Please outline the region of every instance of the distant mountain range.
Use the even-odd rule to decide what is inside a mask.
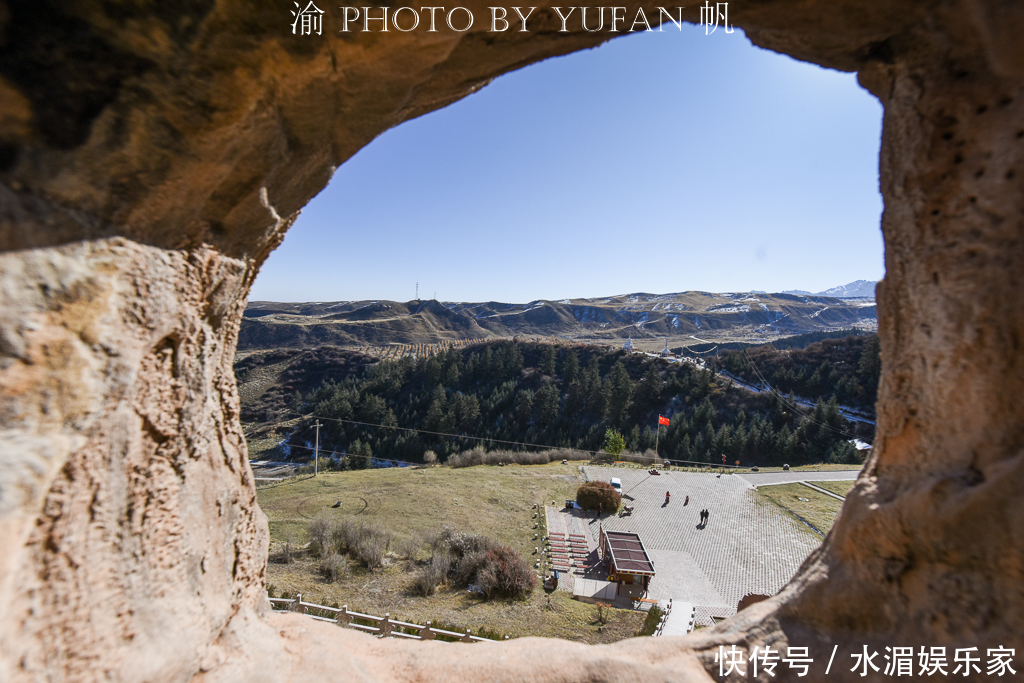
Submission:
[[[877,329],[873,283],[861,282],[870,286],[870,296],[854,298],[860,282],[828,291],[842,291],[842,296],[804,293],[731,293],[685,292],[661,295],[642,293],[587,299],[539,300],[523,304],[494,302],[384,301],[363,301],[288,303],[253,301],[247,307],[239,335],[238,350],[308,347],[326,344],[348,347],[423,344],[502,337],[556,337],[616,345],[630,337],[643,348],[662,345],[666,339],[673,346],[713,341],[764,340],[812,331],[856,328],[870,330]]]
[[[840,298],[874,298],[875,294],[876,281],[858,280],[847,284],[831,288],[822,292],[814,293],[802,290],[788,290],[784,293],[792,294],[803,295],[825,296]]]

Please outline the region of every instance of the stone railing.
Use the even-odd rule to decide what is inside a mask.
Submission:
[[[382,617],[351,611],[344,605],[340,609],[302,601],[302,594],[293,599],[279,598],[268,598],[274,610],[280,612],[297,612],[317,620],[331,623],[372,634],[379,638],[392,637],[420,640],[432,640],[439,636],[455,638],[462,642],[497,642],[492,639],[471,635],[468,628],[462,633],[432,627],[430,621],[422,625],[391,619],[388,612]],[[357,623],[357,620],[370,623]]]

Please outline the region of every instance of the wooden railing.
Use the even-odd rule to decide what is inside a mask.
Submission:
[[[377,637],[392,637],[422,640],[433,640],[439,635],[458,639],[462,642],[496,642],[491,639],[472,635],[469,629],[462,633],[431,627],[430,621],[422,625],[391,619],[388,612],[382,617],[351,611],[345,605],[340,608],[334,608],[302,601],[302,594],[293,599],[279,598],[268,598],[274,610],[280,612],[294,612],[304,614],[314,619],[339,625],[375,635]],[[356,620],[368,622],[375,625],[356,623]]]
[[[656,637],[663,635],[665,625],[673,609],[673,600],[669,599],[666,607],[661,617],[658,625],[655,631],[652,635]],[[691,604],[688,619],[686,632],[688,633],[694,630],[696,617],[695,608]]]
[[[662,614],[656,629],[652,635],[656,637],[661,636],[663,632],[665,624],[672,610],[673,604],[673,600],[669,599],[665,609]]]

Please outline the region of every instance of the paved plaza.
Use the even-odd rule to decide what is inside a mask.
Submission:
[[[733,615],[739,599],[750,593],[773,595],[788,582],[805,558],[820,545],[821,538],[784,511],[758,497],[754,487],[796,481],[855,480],[857,471],[723,474],[667,471],[655,476],[642,469],[599,467],[582,467],[587,479],[609,481],[613,476],[622,479],[623,504],[635,507],[632,515],[584,519],[595,542],[602,523],[606,529],[638,532],[655,566],[656,576],[651,583],[648,598],[689,602],[698,607],[698,622],[710,623],[707,618]],[[706,507],[711,513],[707,524],[701,526],[699,512]],[[666,490],[672,495],[665,505]]]

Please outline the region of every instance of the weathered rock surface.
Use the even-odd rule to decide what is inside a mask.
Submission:
[[[257,507],[241,434],[231,362],[245,296],[256,271],[305,203],[327,183],[335,167],[385,129],[471,93],[496,75],[540,59],[595,45],[611,34],[556,33],[561,23],[547,7],[538,9],[527,33],[488,34],[485,30],[339,35],[337,10],[327,9],[323,36],[292,36],[290,4],[197,0],[175,3],[0,3],[0,544],[0,680],[297,680],[320,674],[371,680],[702,680],[719,645],[809,646],[820,664],[838,644],[844,661],[829,676],[852,681],[849,654],[868,646],[1014,647],[1024,653],[1024,296],[1024,91],[1024,6],[1003,0],[895,3],[871,0],[806,3],[787,0],[730,3],[730,18],[760,45],[834,68],[853,70],[886,107],[881,164],[887,273],[878,293],[884,367],[876,448],[832,533],[781,595],[750,607],[720,626],[683,639],[591,647],[532,639],[490,647],[384,642],[296,618],[267,615],[262,592],[267,527]]]

